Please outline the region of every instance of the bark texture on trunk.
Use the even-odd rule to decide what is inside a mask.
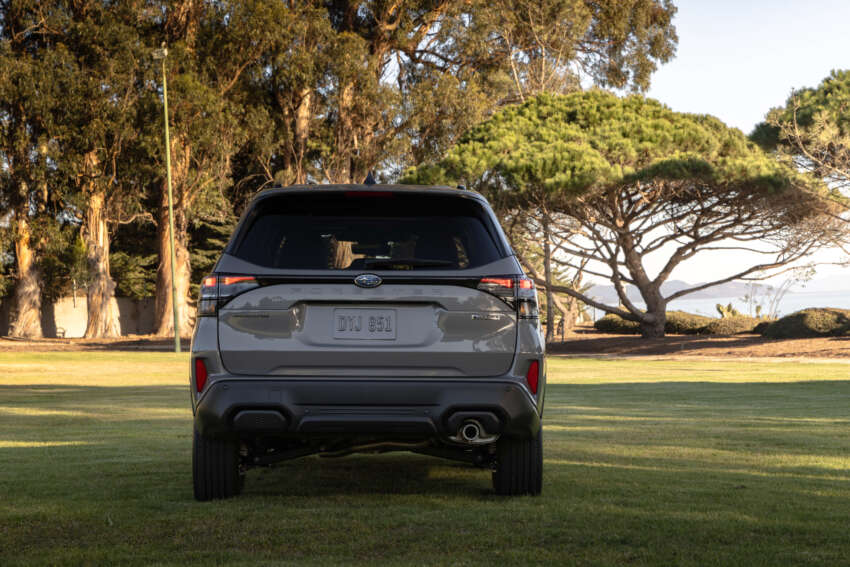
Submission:
[[[172,303],[171,259],[170,255],[167,193],[164,189],[159,209],[157,235],[159,258],[157,273],[155,311],[156,334],[160,336],[174,336]],[[183,338],[191,335],[194,318],[194,313],[189,304],[191,272],[186,215],[175,202],[174,213],[175,219],[175,233],[174,237],[176,262],[175,267],[175,274],[180,333]]]
[[[310,122],[312,114],[312,89],[308,88],[301,89],[298,105],[295,114],[295,132],[294,165],[295,183],[306,183],[306,173],[304,165],[308,139],[310,134]]]
[[[647,306],[646,315],[650,315],[649,320],[645,319],[641,321],[641,333],[644,338],[659,338],[665,336],[666,316],[666,302],[661,296],[660,291],[655,289],[644,291],[642,295]]]
[[[42,284],[41,274],[35,263],[35,255],[31,240],[31,230],[26,210],[18,210],[16,214],[15,235],[16,264],[18,279],[14,295],[14,311],[8,335],[15,337],[34,338],[41,338],[43,334],[41,323]]]
[[[336,135],[338,162],[335,173],[335,179],[330,179],[331,182],[344,183],[352,183],[353,156],[357,149],[357,141],[352,119],[353,108],[354,88],[353,84],[348,83],[340,87],[338,106],[338,119]]]
[[[88,206],[85,217],[83,229],[90,280],[87,289],[87,324],[84,337],[92,338],[117,337],[121,335],[119,312],[115,293],[115,283],[111,277],[109,259],[110,244],[105,212],[105,194],[100,191],[89,192]]]

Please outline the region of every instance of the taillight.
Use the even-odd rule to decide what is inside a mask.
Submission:
[[[259,285],[255,277],[247,276],[228,275],[226,276],[209,276],[204,278],[201,284],[198,311],[198,316],[216,316],[218,308],[223,305],[233,297],[243,292],[254,288]]]
[[[478,289],[502,298],[514,298],[514,279],[510,277],[486,277],[479,280]]]
[[[539,317],[537,295],[533,280],[524,276],[518,279],[517,294],[517,312],[519,317],[525,319],[536,319]]]
[[[537,360],[533,360],[530,364],[526,375],[526,379],[528,386],[530,390],[533,394],[537,394],[539,382],[539,363]]]
[[[197,392],[200,393],[203,389],[205,385],[207,380],[208,374],[203,358],[196,358],[194,362],[195,372],[195,383]]]
[[[537,296],[533,281],[529,277],[521,276],[519,277],[485,277],[480,280],[477,289],[487,292],[500,298],[506,303],[517,310],[519,318],[534,319],[538,317]]]

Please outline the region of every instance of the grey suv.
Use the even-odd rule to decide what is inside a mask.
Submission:
[[[485,198],[473,192],[448,188],[378,185],[325,185],[272,189],[259,194],[247,209],[211,275],[202,282],[192,346],[191,394],[194,417],[193,466],[195,499],[227,498],[240,492],[247,469],[312,454],[334,457],[353,453],[403,450],[461,461],[490,469],[497,494],[539,494],[542,482],[541,419],[545,386],[544,344],[540,335],[536,290],[522,270]]]

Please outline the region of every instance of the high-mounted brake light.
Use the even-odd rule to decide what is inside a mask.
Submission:
[[[344,193],[345,197],[392,197],[393,193],[389,191],[346,191]]]
[[[225,303],[231,298],[238,294],[251,289],[259,285],[255,277],[251,276],[208,276],[203,279],[200,288],[200,297],[198,311],[198,316],[215,316],[219,307]]]
[[[526,375],[526,379],[528,386],[530,390],[533,394],[537,394],[538,390],[539,382],[539,363],[537,360],[533,360],[530,364]]]
[[[208,374],[203,358],[196,358],[194,362],[195,376],[195,383],[197,392],[200,393],[204,388],[207,380]]]

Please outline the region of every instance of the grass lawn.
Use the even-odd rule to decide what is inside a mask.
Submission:
[[[550,359],[545,422],[544,496],[507,499],[491,495],[489,472],[406,453],[326,459],[312,457],[249,473],[245,493],[235,500],[198,504],[191,495],[191,418],[187,388],[187,356],[162,353],[0,353],[0,565],[59,564],[298,564],[471,564],[838,565],[850,560],[850,364]]]

